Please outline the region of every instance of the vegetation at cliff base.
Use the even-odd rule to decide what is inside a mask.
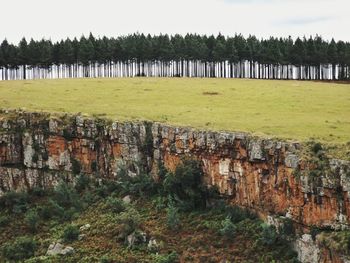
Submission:
[[[263,135],[301,140],[307,140],[311,138],[324,142],[345,143],[350,141],[350,85],[317,82],[227,79],[169,78],[120,78],[116,79],[79,79],[20,81],[8,81],[0,82],[0,108],[21,108],[32,111],[64,112],[75,113],[79,112],[93,116],[105,117],[120,120],[148,120],[203,129],[218,130],[243,131],[251,132],[257,135]]]
[[[18,193],[9,192],[0,197],[0,262],[24,262],[28,263],[39,262],[82,262],[156,263],[197,262],[221,262],[225,261],[244,262],[298,262],[289,242],[285,236],[277,234],[276,229],[271,226],[267,227],[256,215],[242,208],[230,206],[216,194],[215,189],[205,189],[197,179],[200,174],[198,163],[194,161],[186,161],[173,172],[165,171],[156,182],[148,175],[133,178],[120,174],[119,179],[114,181],[94,180],[85,181],[83,189],[81,183],[72,184],[62,181],[53,189],[36,188],[31,191]],[[186,185],[175,179],[173,175],[180,176]]]

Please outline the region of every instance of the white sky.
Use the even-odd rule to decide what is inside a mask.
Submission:
[[[6,38],[11,42],[17,43],[23,35],[28,39],[50,38],[55,41],[68,37],[79,37],[83,34],[88,35],[90,31],[97,36],[117,36],[135,32],[156,34],[163,33],[173,34],[177,33],[184,34],[188,33],[211,34],[216,34],[220,32],[225,35],[233,35],[237,32],[246,36],[253,34],[259,37],[279,36],[286,37],[306,36],[318,34],[327,39],[332,39],[350,41],[350,0],[170,0],[39,0],[0,0],[0,41]]]

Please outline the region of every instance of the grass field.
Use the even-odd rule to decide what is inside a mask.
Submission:
[[[0,82],[0,108],[21,108],[27,110],[74,113],[79,112],[90,115],[96,115],[121,120],[153,120],[174,125],[189,126],[197,128],[215,130],[246,131],[258,135],[289,139],[306,140],[313,138],[324,142],[343,143],[350,141],[350,85],[315,82],[222,79],[133,78],[121,79],[77,79],[55,80],[17,81],[6,81]]]

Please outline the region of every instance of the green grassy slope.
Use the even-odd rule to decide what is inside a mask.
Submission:
[[[0,108],[22,108],[28,110],[39,110],[57,112],[80,112],[90,115],[99,115],[121,120],[147,119],[177,125],[216,130],[247,131],[255,134],[302,140],[312,138],[325,142],[342,143],[350,141],[350,85],[315,82],[221,79],[131,78],[121,79],[77,79],[55,80],[17,81],[0,82]]]

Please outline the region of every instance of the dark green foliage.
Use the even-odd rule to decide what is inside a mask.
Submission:
[[[39,222],[40,218],[38,212],[34,209],[32,209],[28,211],[25,216],[25,222],[27,225],[29,229],[32,233],[34,233],[36,232],[39,225]]]
[[[203,174],[202,169],[199,162],[194,160],[184,160],[184,162],[176,167],[175,173],[168,172],[165,178],[163,183],[164,191],[175,201],[177,206],[184,210],[189,210],[201,208],[205,208],[206,204],[207,191],[202,182]]]
[[[277,235],[278,237],[276,230],[274,226],[270,225],[263,224],[262,227],[262,234],[260,240],[260,241],[263,245],[270,246],[274,245],[275,244],[277,240]]]
[[[74,241],[78,239],[80,232],[78,227],[74,225],[68,225],[64,230],[62,237],[65,242],[69,243]]]
[[[323,231],[318,227],[313,225],[314,226],[311,226],[310,230],[310,234],[312,238],[315,242],[316,239],[316,236]]]
[[[122,212],[117,215],[116,220],[118,231],[118,238],[119,240],[123,240],[129,235],[135,231],[140,227],[141,221],[141,217],[138,211],[131,207],[127,207],[125,211]]]
[[[145,140],[142,146],[142,152],[144,153],[148,156],[152,157],[153,155],[153,142],[152,127],[152,123],[150,122],[145,122]]]
[[[121,166],[118,172],[118,181],[112,185],[108,183],[110,190],[110,192],[116,191],[123,195],[129,194],[137,196],[147,196],[149,197],[158,193],[160,184],[155,181],[150,174],[142,173],[134,177],[129,176],[127,170],[124,166]]]
[[[323,150],[322,144],[318,142],[314,143],[313,143],[311,147],[311,149],[314,154],[318,154],[319,152]]]
[[[3,215],[4,216],[0,216],[0,229],[1,227],[5,227],[11,222],[11,218],[9,216]]]
[[[226,217],[221,223],[221,227],[219,231],[219,233],[229,239],[233,239],[235,236],[237,229],[237,228],[231,220],[231,218],[230,217]]]
[[[81,204],[79,195],[78,194],[75,189],[70,185],[64,182],[61,182],[54,190],[54,199],[58,205],[65,208],[72,207],[78,209],[80,209],[82,204]]]
[[[295,229],[293,223],[293,222],[290,218],[286,218],[283,220],[283,224],[281,229],[280,230],[280,234],[285,236],[286,237],[293,237],[295,234]]]
[[[72,167],[72,173],[77,175],[78,174],[81,172],[81,165],[79,161],[73,158],[71,159]]]
[[[39,156],[37,152],[34,152],[33,156],[32,157],[32,161],[33,163],[37,163],[39,159]]]
[[[139,76],[145,76],[144,62],[156,61],[162,61],[162,65],[170,61],[176,63],[176,69],[175,76],[189,76],[189,70],[184,70],[183,66],[188,65],[189,61],[201,61],[210,65],[205,70],[205,77],[223,77],[223,70],[220,64],[220,73],[216,72],[212,62],[229,62],[231,66],[227,73],[232,77],[233,73],[232,65],[237,71],[235,77],[246,77],[241,73],[243,69],[240,62],[247,60],[251,63],[258,62],[260,67],[267,66],[269,73],[247,69],[256,78],[277,78],[275,65],[293,65],[298,67],[298,78],[309,79],[323,79],[321,67],[330,64],[333,70],[332,79],[336,79],[336,71],[341,79],[346,79],[350,77],[347,68],[350,64],[350,43],[342,41],[326,41],[319,36],[307,38],[298,38],[294,40],[290,37],[280,38],[259,39],[254,36],[244,37],[240,34],[230,37],[226,37],[220,34],[216,36],[210,36],[193,34],[179,35],[170,35],[146,36],[138,33],[114,38],[101,37],[96,39],[91,33],[88,38],[83,36],[79,39],[70,40],[69,38],[53,43],[49,40],[31,40],[29,44],[23,38],[18,45],[9,44],[5,39],[0,46],[0,69],[13,69],[23,65],[47,69],[53,64],[57,65],[62,64],[68,65],[79,64],[84,66],[84,76],[88,77],[92,73],[87,69],[89,64],[99,63],[124,62],[132,61],[137,66],[134,75]],[[72,134],[67,130],[63,130],[64,138],[71,138]],[[284,79],[293,77],[284,70]],[[316,71],[314,75],[310,74],[311,66]],[[69,72],[70,76],[75,76],[75,72]],[[194,75],[198,77],[203,75]]]
[[[80,193],[87,189],[88,189],[91,184],[91,181],[89,176],[82,174],[77,177],[75,185],[75,189]]]
[[[50,191],[48,190],[43,189],[45,188],[39,187],[34,187],[28,191],[28,194],[32,195],[30,196],[39,197],[43,197],[48,195]]]
[[[167,226],[172,230],[178,229],[178,228],[180,225],[180,221],[179,217],[178,208],[174,206],[174,204],[170,197],[169,199],[170,199],[168,204],[167,211]]]
[[[67,129],[63,129],[63,137],[68,140],[71,140],[73,136],[71,131]]]
[[[121,212],[125,211],[126,207],[126,205],[124,201],[122,199],[114,197],[109,197],[106,202],[107,207],[109,211],[113,211],[112,212],[117,214]]]
[[[4,195],[0,197],[0,208],[2,209],[6,209],[9,211],[17,214],[25,212],[27,209],[28,204],[29,200],[29,195],[25,192],[15,192],[11,191],[4,194]]]
[[[238,207],[239,206],[227,206],[226,208],[226,212],[233,223],[237,223],[247,218],[252,219],[256,219],[257,217],[256,215],[247,209]]]
[[[91,168],[92,172],[97,172],[98,166],[97,168],[97,163],[98,162],[94,161],[91,163]]]
[[[12,261],[18,262],[31,257],[34,256],[35,251],[37,246],[36,242],[31,238],[27,237],[18,237],[14,242],[5,244],[2,248],[2,254],[5,259]]]
[[[50,219],[55,218],[61,219],[65,217],[65,209],[56,203],[54,200],[50,199],[49,199],[47,203],[47,204],[38,207],[38,212],[41,218],[45,219],[46,220]]]

